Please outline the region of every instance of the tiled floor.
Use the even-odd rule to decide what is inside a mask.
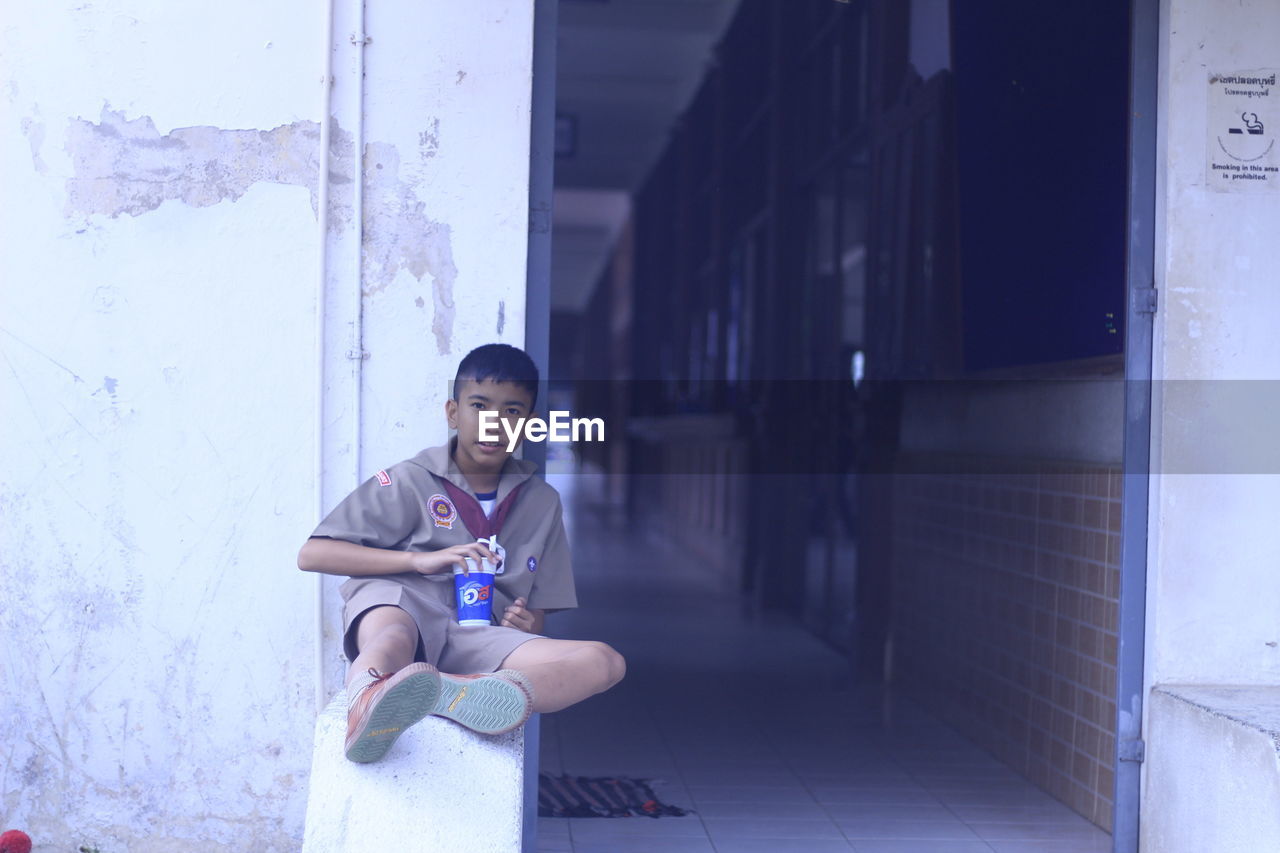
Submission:
[[[749,618],[738,602],[701,579],[694,562],[607,524],[570,477],[551,479],[571,500],[570,524],[581,608],[555,617],[550,629],[557,636],[606,640],[627,657],[628,677],[618,688],[565,711],[543,717],[542,770],[580,775],[622,775],[653,779],[661,800],[693,810],[684,818],[540,819],[538,851],[549,853],[791,853],[1109,853],[1110,836],[1036,788],[906,700],[876,687],[855,687],[842,658],[787,620]]]

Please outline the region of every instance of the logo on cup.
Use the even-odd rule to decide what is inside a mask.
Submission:
[[[489,600],[491,593],[491,587],[473,581],[466,584],[460,591],[461,598],[464,605],[470,607]]]

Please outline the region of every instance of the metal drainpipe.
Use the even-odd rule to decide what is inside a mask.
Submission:
[[[536,0],[534,8],[533,56],[530,120],[529,218],[526,269],[526,298],[524,348],[538,367],[541,378],[538,390],[538,403],[546,410],[549,375],[549,337],[552,210],[553,204],[556,86],[555,76],[558,0]],[[545,466],[547,444],[542,442],[523,442],[521,458]]]
[[[323,439],[325,372],[325,306],[328,271],[327,257],[329,218],[331,125],[330,115],[333,78],[333,32],[334,16],[332,0],[327,0],[326,9],[320,126],[320,151],[318,159],[317,192],[318,218],[318,279],[316,291],[315,342],[316,374],[314,431],[315,523],[319,524],[324,515],[323,473],[324,469],[324,444]],[[317,573],[313,590],[315,694],[317,713],[325,707],[325,692],[323,634],[324,606],[324,573]]]
[[[525,348],[540,370],[539,400],[546,406],[549,376],[549,346],[551,219],[553,195],[556,44],[558,0],[536,0],[534,7],[533,55],[530,131],[529,227],[526,272]],[[537,849],[537,800],[540,741],[540,715],[534,715],[525,728],[525,769],[522,837],[524,850]],[[545,473],[546,444],[526,442],[523,458],[542,464]]]
[[[364,157],[363,109],[364,95],[364,51],[369,41],[365,29],[365,0],[354,0],[357,8],[354,18],[357,29],[350,39],[356,50],[355,65],[355,108],[353,136],[354,168],[352,217],[356,233],[354,261],[351,315],[352,316],[351,345],[347,355],[352,367],[352,489],[357,488],[362,481],[361,452],[362,429],[361,388],[363,362],[364,358],[362,326],[363,316],[363,244],[364,234],[363,211]]]
[[[1139,849],[1139,819],[1142,766],[1145,750],[1142,736],[1150,469],[1153,330],[1156,306],[1155,275],[1155,245],[1157,125],[1156,120],[1159,79],[1159,0],[1131,0],[1131,45],[1127,276],[1128,303],[1126,321],[1121,573],[1118,634],[1116,740],[1112,853],[1136,853]]]
[[[324,467],[323,429],[325,380],[324,359],[325,304],[328,274],[328,245],[333,67],[334,4],[329,2],[326,9],[325,52],[318,183],[319,231],[319,267],[316,315],[316,404],[314,433],[315,451],[315,521],[317,526],[324,517],[323,479]],[[353,463],[353,489],[361,483],[361,389],[363,353],[362,338],[363,181],[363,86],[364,48],[368,41],[365,31],[364,0],[357,0],[358,9],[354,16],[357,27],[350,40],[356,49],[357,87],[354,127],[355,177],[353,184],[353,219],[357,230],[350,344],[346,355],[351,362],[353,391],[351,452]],[[314,648],[315,694],[318,711],[322,711],[326,703],[323,637],[324,627],[324,573],[317,573],[313,596],[315,644]]]

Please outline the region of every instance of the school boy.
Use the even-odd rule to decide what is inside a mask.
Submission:
[[[519,727],[531,713],[557,711],[613,686],[626,672],[623,658],[606,643],[549,639],[541,635],[545,614],[577,606],[559,494],[533,473],[536,465],[512,458],[502,427],[499,442],[480,441],[480,412],[495,412],[514,429],[516,420],[531,415],[537,392],[538,370],[526,353],[506,344],[489,344],[473,350],[460,363],[445,414],[457,437],[384,470],[360,486],[328,515],[300,550],[297,563],[302,570],[350,576],[343,586],[344,651],[351,664],[346,681],[349,705],[345,754],[352,761],[369,762],[380,759],[404,729],[430,714],[444,716],[478,732],[496,734]],[[463,627],[456,620],[453,568],[469,558],[502,564],[494,586],[494,625]],[[492,534],[498,537],[496,552],[490,548]]]

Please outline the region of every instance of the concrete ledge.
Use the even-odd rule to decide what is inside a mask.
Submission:
[[[1141,819],[1141,850],[1145,853],[1256,853],[1263,850],[1280,850],[1280,686],[1187,686],[1169,685],[1153,689],[1149,711],[1146,776]]]
[[[383,759],[370,765],[347,761],[343,751],[346,729],[346,692],[338,692],[317,720],[302,853],[367,853],[371,851],[395,851],[399,853],[518,853],[521,849],[525,804],[525,728],[497,737],[481,736],[445,719],[430,716],[403,733]]]

